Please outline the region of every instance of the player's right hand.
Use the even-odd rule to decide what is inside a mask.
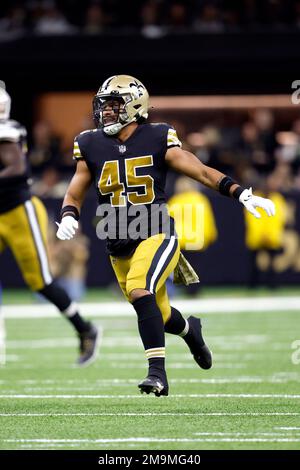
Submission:
[[[56,222],[57,226],[58,224],[58,229],[56,235],[58,239],[63,240],[69,240],[73,238],[78,228],[78,221],[73,217],[69,215],[62,217],[61,223]]]

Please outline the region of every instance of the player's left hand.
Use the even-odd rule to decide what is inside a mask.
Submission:
[[[244,190],[240,195],[239,200],[245,207],[249,212],[257,218],[261,218],[261,214],[254,208],[258,207],[264,209],[268,216],[275,216],[275,206],[273,202],[269,199],[256,196],[252,194],[252,188]]]

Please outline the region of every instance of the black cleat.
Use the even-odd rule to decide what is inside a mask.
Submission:
[[[92,324],[90,324],[90,329],[87,331],[79,334],[80,346],[80,355],[77,361],[77,365],[82,366],[87,366],[96,359],[98,351],[97,346],[98,346],[99,332],[97,328]]]
[[[148,376],[148,377],[138,384],[141,393],[145,393],[147,394],[154,393],[157,397],[162,396],[168,396],[168,386],[167,382],[164,383],[162,379],[154,376]]]
[[[187,319],[189,326],[189,332],[185,338],[188,345],[195,361],[203,369],[210,369],[212,366],[212,353],[207,346],[204,341],[201,330],[202,329],[201,320],[198,318],[191,316]]]

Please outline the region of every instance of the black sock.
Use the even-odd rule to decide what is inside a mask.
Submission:
[[[165,331],[165,332],[176,335],[179,335],[184,332],[184,330],[186,326],[186,321],[184,317],[182,315],[176,308],[172,307],[171,308],[171,315],[164,327]]]
[[[147,358],[149,362],[149,375],[154,375],[159,377],[163,374],[165,374],[165,347],[164,326],[162,316],[156,302],[155,296],[151,294],[152,295],[146,295],[134,301],[132,304],[136,311],[138,319],[138,328],[144,347]]]
[[[151,358],[148,360],[149,364],[148,375],[159,377],[165,376],[165,358]]]
[[[83,319],[80,314],[76,311],[76,313],[71,316],[65,316],[74,327],[78,333],[83,333],[89,331],[91,328],[91,323]]]
[[[53,281],[52,283],[46,286],[42,289],[37,291],[42,295],[49,301],[55,305],[74,327],[78,333],[87,332],[90,328],[90,323],[84,320],[80,315],[77,308],[76,304],[72,302],[69,296],[64,289],[59,286]]]
[[[191,330],[188,322],[176,308],[171,307],[171,315],[169,319],[165,325],[165,332],[180,336],[182,337],[188,346],[192,349],[198,348],[200,346],[204,345],[205,343],[202,337],[201,330],[200,331],[200,335],[195,336],[194,332]]]

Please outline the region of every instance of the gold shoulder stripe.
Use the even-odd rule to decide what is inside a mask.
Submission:
[[[167,147],[172,146],[177,146],[181,147],[182,145],[182,144],[177,135],[177,133],[175,129],[170,128],[168,129],[167,142]]]

